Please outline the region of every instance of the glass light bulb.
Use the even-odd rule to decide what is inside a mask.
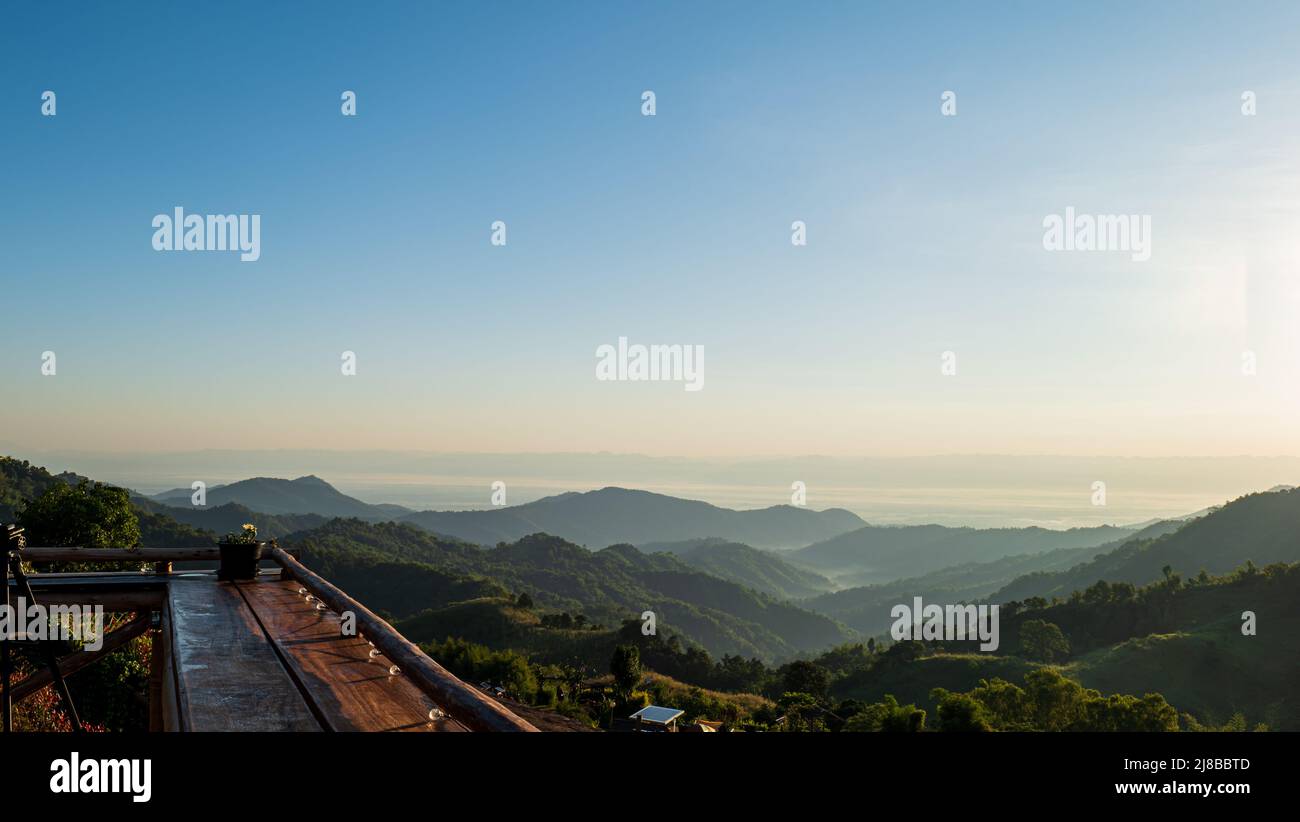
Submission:
[[[388,669],[388,673],[393,676],[399,675],[401,673],[400,669],[397,665],[393,665]]]

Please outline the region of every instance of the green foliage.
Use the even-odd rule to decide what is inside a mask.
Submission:
[[[254,511],[243,505],[235,503],[227,503],[215,506],[199,507],[188,505],[169,505],[135,495],[132,500],[139,511],[155,514],[202,531],[217,534],[238,530],[244,522],[254,524],[263,539],[279,539],[289,534],[319,527],[329,521],[326,517],[316,514],[270,514]]]
[[[1028,659],[1043,662],[1051,662],[1055,659],[1069,656],[1069,642],[1056,624],[1041,620],[1027,620],[1020,626],[1020,654]]]
[[[900,705],[893,695],[886,695],[883,701],[866,706],[845,723],[844,730],[850,732],[919,732],[925,730],[926,712],[912,704]]]
[[[257,527],[251,523],[246,523],[241,526],[239,530],[227,533],[221,537],[220,544],[227,545],[255,545],[259,542],[258,538]]]
[[[1300,561],[1300,542],[1294,538],[1300,523],[1300,489],[1251,494],[1233,501],[1211,514],[1189,522],[1172,533],[1150,539],[1135,539],[1066,571],[1020,577],[993,596],[996,601],[1022,600],[1031,597],[1064,597],[1075,591],[1086,591],[1099,580],[1143,586],[1166,577],[1164,569],[1188,575],[1204,568],[1209,574],[1227,574],[1249,559],[1262,565],[1282,562],[1293,563]]]
[[[616,688],[620,694],[629,695],[641,681],[643,671],[639,649],[634,645],[619,645],[614,650],[610,663],[610,672],[613,676]]]
[[[830,674],[825,668],[810,661],[802,660],[797,660],[782,667],[780,671],[784,687],[784,691],[810,694],[815,699],[822,702],[826,697],[830,682]]]
[[[162,548],[184,548],[206,546],[214,544],[216,540],[215,534],[177,521],[164,514],[153,513],[135,506],[141,534],[140,543],[144,546]]]
[[[669,554],[646,554],[626,544],[594,552],[541,533],[490,550],[438,537],[409,525],[337,520],[281,541],[301,551],[304,562],[356,596],[352,586],[366,582],[367,567],[402,561],[413,579],[425,573],[412,566],[418,565],[445,576],[489,581],[496,589],[527,592],[537,608],[546,613],[582,615],[588,623],[619,625],[630,616],[651,608],[659,615],[658,630],[674,632],[716,653],[768,658],[796,656],[801,650],[825,647],[846,638],[847,632],[831,620],[696,570]],[[417,601],[401,590],[391,593],[372,585],[362,601],[402,616],[454,602],[434,592]]]
[[[23,508],[18,517],[19,524],[26,528],[28,544],[35,546],[57,546],[97,548],[129,548],[138,546],[140,541],[139,522],[125,489],[81,479],[75,486],[59,483],[50,486],[38,497]]]
[[[787,732],[820,732],[826,730],[824,712],[817,697],[811,694],[799,692],[784,692],[777,701],[777,705],[782,714],[781,729]]]
[[[1179,729],[1177,712],[1160,694],[1147,694],[1141,698],[1117,694],[1106,696],[1095,690],[1085,688],[1053,668],[1042,668],[1025,675],[1024,689],[1000,679],[983,681],[970,693],[953,693],[937,688],[932,696],[938,704],[939,728],[946,731],[995,730],[1014,731],[1174,731]]]
[[[43,468],[33,465],[25,460],[20,461],[9,457],[0,457],[0,524],[14,521],[18,512],[28,502],[38,497],[55,484],[64,484],[64,478],[53,476]]]
[[[509,695],[522,702],[533,703],[539,693],[539,681],[526,657],[516,652],[505,650],[495,650],[460,639],[449,638],[444,643],[422,646],[426,653],[460,678],[473,683],[484,681],[505,688]]]

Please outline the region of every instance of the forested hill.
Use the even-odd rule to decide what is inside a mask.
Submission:
[[[39,496],[53,484],[75,478],[72,474],[53,475],[43,468],[22,460],[0,456],[0,522],[12,522],[16,517],[17,511],[27,502]]]
[[[924,574],[950,566],[974,562],[987,562],[1009,556],[1100,545],[1133,534],[1136,529],[1104,526],[1058,531],[1036,527],[983,529],[946,527],[937,525],[897,526],[869,525],[787,554],[788,561],[833,577],[844,586],[876,584]]]
[[[783,599],[801,599],[833,590],[834,584],[823,575],[795,566],[784,560],[779,552],[758,550],[747,545],[719,539],[706,539],[671,543],[655,543],[637,546],[646,553],[669,552],[697,569]]]
[[[399,618],[452,602],[442,593],[452,576],[481,586],[472,592],[487,596],[492,589],[515,596],[526,594],[544,610],[584,614],[591,621],[614,627],[653,610],[659,630],[671,630],[717,654],[732,653],[775,660],[826,647],[850,638],[851,634],[836,622],[735,583],[702,572],[668,554],[645,554],[629,545],[617,545],[593,552],[557,537],[537,533],[490,550],[443,538],[404,524],[335,520],[317,529],[293,535],[282,542],[300,550],[306,563],[368,603]],[[370,583],[379,578],[407,580],[395,588]],[[466,591],[457,590],[453,596],[467,599]]]
[[[1300,561],[1300,489],[1251,494],[1238,499],[1164,536],[1130,541],[1109,552],[1064,571],[1032,574],[1018,578],[992,596],[991,600],[1000,602],[1037,597],[1067,596],[1101,581],[1143,584],[1162,578],[1165,566],[1187,577],[1204,570],[1212,574],[1224,574],[1251,560],[1257,565]]]
[[[342,493],[318,477],[309,475],[292,480],[263,477],[252,478],[225,485],[215,485],[206,490],[206,506],[217,507],[229,504],[241,505],[251,510],[270,515],[317,515],[322,520],[337,517],[354,517],[370,520],[387,520],[409,513],[409,509],[391,505],[373,505]],[[165,505],[184,509],[191,507],[192,491],[186,487],[154,495],[151,500]]]
[[[986,599],[1018,578],[1040,572],[1064,571],[1089,560],[1101,553],[1113,550],[1126,542],[1122,540],[1097,547],[1062,548],[1041,553],[1019,554],[987,562],[955,565],[919,576],[875,585],[851,588],[800,601],[803,606],[836,619],[853,629],[868,635],[883,635],[894,619],[889,615],[893,606],[920,596],[926,601],[969,602]],[[1157,521],[1137,532],[1145,538],[1169,533],[1183,525],[1182,521]]]

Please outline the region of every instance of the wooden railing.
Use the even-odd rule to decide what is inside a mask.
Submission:
[[[537,729],[474,687],[457,678],[404,637],[388,623],[340,589],[309,569],[284,549],[272,545],[263,550],[262,559],[275,562],[282,570],[282,577],[291,577],[338,614],[352,613],[359,632],[400,669],[401,673],[456,720],[474,731],[533,732]],[[42,547],[25,547],[19,552],[29,562],[132,562],[153,563],[161,572],[173,562],[220,560],[220,549],[215,546],[190,548],[148,548],[116,549]]]

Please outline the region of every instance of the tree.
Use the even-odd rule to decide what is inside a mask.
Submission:
[[[925,730],[926,712],[912,704],[900,705],[894,696],[887,694],[882,702],[868,705],[845,723],[844,730],[850,732],[917,732]]]
[[[969,694],[951,693],[941,688],[935,688],[931,695],[937,705],[938,729],[947,732],[985,732],[994,730],[986,708],[975,698]]]
[[[1051,662],[1054,658],[1068,656],[1070,649],[1068,641],[1058,626],[1043,620],[1029,620],[1022,624],[1020,631],[1020,654],[1031,661]]]
[[[791,732],[824,731],[825,727],[819,715],[818,699],[811,694],[795,692],[786,692],[776,701],[785,718],[783,730]]]
[[[518,608],[525,609],[532,609],[534,606],[534,602],[530,595],[526,592],[523,592],[519,594],[516,604]]]
[[[127,492],[123,489],[81,479],[75,486],[59,481],[47,487],[41,495],[24,506],[18,517],[19,524],[25,528],[28,546],[132,548],[140,544],[139,522]],[[84,724],[116,730],[138,730],[147,726],[147,712],[134,697],[148,681],[147,660],[152,637],[138,637],[125,647],[106,654],[68,684]],[[117,563],[52,563],[51,571],[119,570]],[[55,720],[55,725],[70,722],[65,716]],[[106,618],[105,630],[112,630]],[[124,550],[124,560],[132,559]]]
[[[804,660],[798,660],[784,666],[783,689],[784,693],[802,693],[811,695],[819,701],[824,701],[829,688],[830,678],[829,672],[820,666],[812,662]]]
[[[82,479],[74,486],[61,482],[51,486],[39,497],[25,506],[17,518],[25,529],[28,544],[34,546],[113,548],[130,548],[138,546],[140,541],[139,522],[126,490]]]
[[[633,645],[620,645],[615,648],[610,664],[610,672],[614,677],[616,689],[626,699],[630,698],[632,692],[640,682],[643,673],[639,649]]]

